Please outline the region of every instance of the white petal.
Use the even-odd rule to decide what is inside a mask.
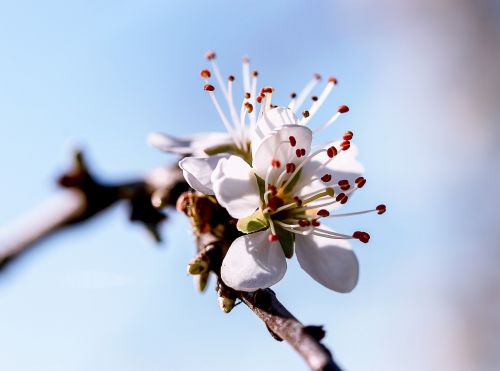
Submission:
[[[236,156],[231,156],[226,159],[221,160],[213,172],[211,177],[212,181],[214,194],[221,205],[226,208],[230,215],[236,218],[243,218],[253,213],[260,205],[260,193],[256,178],[250,166],[242,159]]]
[[[260,143],[253,156],[253,167],[255,171],[261,178],[265,178],[268,169],[273,159],[281,161],[281,167],[276,173],[283,171],[287,163],[292,161],[298,164],[298,159],[295,153],[297,149],[302,148],[306,150],[306,154],[309,155],[311,146],[312,137],[312,133],[310,129],[304,126],[294,125],[290,126],[285,126],[264,138]],[[293,148],[289,142],[289,136],[293,136],[296,140],[296,144]]]
[[[348,242],[340,239],[333,239],[311,235],[308,236],[296,235],[295,248],[297,258],[301,267],[315,280],[324,286],[332,290],[343,293],[350,292],[356,285],[358,280],[359,268],[358,261]]]
[[[228,133],[208,132],[210,133],[199,133],[189,136],[180,138],[161,133],[150,133],[147,140],[149,144],[158,149],[165,152],[183,155],[206,156],[204,150],[208,148],[220,145],[232,143],[232,140]]]
[[[265,111],[258,121],[254,131],[253,132],[251,138],[253,148],[252,149],[254,154],[260,141],[269,134],[275,130],[287,125],[298,125],[298,121],[296,117],[293,112],[289,109],[285,107],[275,107],[275,108]]]
[[[363,165],[357,160],[358,148],[353,143],[348,151],[339,151],[338,155],[333,158],[326,166],[321,166],[330,158],[324,153],[318,155],[315,160],[311,161],[303,167],[300,179],[295,187],[296,195],[300,197],[307,194],[324,189],[327,186],[332,186],[337,194],[343,192],[338,185],[338,181],[346,179],[351,185],[351,187],[355,185],[355,179],[359,177],[364,171]],[[331,182],[325,183],[319,179],[326,174],[332,175]],[[340,142],[334,144],[338,149]],[[318,200],[319,204],[326,200]],[[313,178],[317,180],[312,181]]]
[[[240,291],[253,291],[264,288],[270,287],[282,279],[287,269],[286,260],[283,251],[279,242],[268,242],[269,229],[237,238],[232,244],[222,263],[221,272],[222,279],[226,285]]]
[[[191,187],[198,191],[208,195],[213,195],[214,193],[211,180],[211,176],[219,161],[220,160],[226,157],[226,155],[214,155],[216,156],[204,157],[186,157],[179,162],[179,167],[183,170],[183,174],[186,180]]]

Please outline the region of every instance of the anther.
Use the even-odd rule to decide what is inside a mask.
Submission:
[[[247,99],[250,99],[251,95],[249,92],[245,92],[244,96],[246,100]]]
[[[274,197],[277,193],[277,189],[274,185],[270,184],[268,186],[268,192],[269,190]]]
[[[368,243],[370,239],[370,235],[368,233],[361,231],[357,231],[353,233],[352,237],[355,238],[364,243]]]
[[[286,166],[286,172],[289,173],[293,173],[295,171],[296,167],[297,166],[293,163],[287,163]]]
[[[212,60],[216,58],[216,53],[213,51],[208,51],[205,56],[206,56],[207,60]]]
[[[244,56],[242,59],[242,63],[248,63],[250,62],[250,58],[248,56]]]
[[[289,139],[290,143],[292,147],[295,147],[296,143],[296,138],[294,136],[290,136]]]
[[[209,70],[208,69],[204,69],[200,71],[200,76],[203,78],[210,78],[211,76],[211,74]]]
[[[376,207],[377,214],[379,214],[380,215],[385,213],[386,211],[386,206],[383,204],[381,204]]]
[[[209,84],[205,84],[204,86],[204,90],[207,91],[214,91],[215,89],[213,85]]]
[[[328,82],[330,83],[334,83],[332,84],[337,85],[338,81],[335,77],[331,76],[330,78],[329,76]]]
[[[344,141],[340,144],[341,150],[345,151],[349,149],[350,147],[350,142],[347,140]]]
[[[306,154],[306,150],[303,148],[300,149],[301,153],[301,156],[305,156]]]
[[[271,166],[274,168],[279,168],[281,165],[280,161],[276,159],[273,159],[271,162]]]
[[[337,155],[338,151],[337,151],[336,147],[332,146],[327,149],[327,154],[329,158],[332,158]]]
[[[318,97],[316,96],[312,96],[311,98],[313,102],[314,102],[318,101]]]
[[[236,78],[232,75],[229,75],[228,78],[229,81],[233,82],[235,79]]]
[[[350,141],[353,137],[353,132],[351,131],[346,131],[343,136],[343,139],[346,141]]]
[[[302,200],[297,196],[296,196],[293,198],[298,207],[301,207],[302,205]]]
[[[255,77],[259,76],[258,75],[258,71],[256,70],[255,70],[252,72],[252,76]]]
[[[248,113],[251,113],[253,110],[253,106],[252,104],[247,102],[245,105],[245,107]]]
[[[323,217],[328,217],[330,214],[328,210],[324,209],[320,209],[317,213],[318,216]]]
[[[308,220],[304,219],[302,219],[298,221],[299,226],[303,227],[307,227],[311,225],[311,224]]]
[[[262,103],[262,100],[263,98],[260,94],[256,99],[257,103]]]
[[[320,79],[321,81],[321,75],[318,73],[316,73],[313,75],[315,79],[319,81]]]
[[[349,111],[349,107],[345,105],[341,105],[338,109],[338,112],[342,114],[345,113],[347,113]]]
[[[275,90],[271,87],[266,87],[262,89],[261,92],[264,93],[273,93],[273,90]]]
[[[311,220],[311,225],[314,227],[318,227],[320,226],[320,222],[316,219],[312,219],[314,220]]]
[[[350,187],[349,181],[344,179],[345,180],[340,180],[338,183],[338,185],[342,190],[347,191]]]
[[[337,195],[336,200],[338,202],[341,204],[345,204],[348,200],[348,196],[343,193],[339,193],[341,194]]]
[[[324,182],[327,183],[331,181],[332,177],[331,174],[327,174],[323,175],[320,179]]]
[[[358,188],[362,188],[365,184],[366,183],[366,179],[363,177],[359,177],[355,179],[355,183]]]
[[[301,149],[299,148],[297,149],[296,150],[296,156],[300,158],[301,156]]]
[[[304,110],[302,114],[304,118],[308,118],[310,115],[309,111],[308,110]]]
[[[269,242],[274,242],[279,241],[279,239],[278,235],[273,234],[269,234],[268,239]]]
[[[280,197],[274,196],[268,200],[268,207],[273,211],[275,211],[280,207],[284,205],[284,201]]]
[[[297,96],[298,95],[294,92],[293,91],[290,95],[291,99],[295,99]]]

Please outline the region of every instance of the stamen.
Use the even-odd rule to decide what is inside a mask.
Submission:
[[[366,183],[366,179],[363,177],[358,177],[357,179],[356,177],[355,183],[357,187],[358,188],[362,188]]]
[[[346,131],[343,136],[343,139],[346,141],[350,141],[353,137],[353,132],[351,131]]]
[[[320,179],[322,179],[320,180],[326,183],[330,182],[332,178],[333,177],[329,174],[327,174],[323,175]]]
[[[319,211],[318,209],[317,215],[321,217],[328,217],[330,214],[328,210],[324,209],[320,209]]]
[[[338,185],[341,189],[342,190],[346,191],[349,190],[350,186],[349,181],[344,179],[345,180],[340,180],[338,183]]]
[[[290,143],[292,147],[295,147],[296,143],[296,138],[294,136],[290,136],[289,139]]]
[[[307,97],[311,92],[317,84],[321,78],[320,74],[315,74],[313,77],[306,85],[296,98],[291,101],[288,106],[294,113],[301,107]]]
[[[327,149],[327,154],[329,158],[332,158],[336,156],[338,152],[335,146],[332,146]]]
[[[307,124],[310,119],[314,116],[325,101],[331,92],[331,91],[336,83],[336,79],[334,78],[329,78],[327,84],[322,92],[319,97],[315,100],[310,109],[310,116],[306,117],[304,118],[306,119],[301,120],[300,124],[305,125]]]
[[[349,149],[350,147],[350,143],[347,139],[346,141],[344,141],[340,144],[341,150],[345,151]]]
[[[200,76],[205,79],[207,79],[211,77],[211,74],[209,70],[208,69],[204,69],[200,71]]]
[[[293,173],[295,171],[296,167],[297,166],[293,163],[287,163],[286,166],[286,173]]]
[[[349,111],[349,109],[347,106],[343,105],[339,107],[337,111],[332,117],[319,127],[313,131],[315,133],[325,129],[335,122],[340,116],[340,115]]]
[[[337,195],[336,200],[338,202],[341,204],[345,204],[348,200],[348,196],[344,193],[339,193],[341,194]]]
[[[376,207],[377,214],[379,214],[380,215],[385,213],[386,211],[386,206],[383,204],[381,204]]]
[[[278,235],[274,234],[273,235],[272,233],[268,235],[268,241],[270,242],[274,242],[279,241],[279,239]]]

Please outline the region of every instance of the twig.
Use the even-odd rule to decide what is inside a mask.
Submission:
[[[162,180],[147,178],[134,182],[110,185],[99,182],[88,170],[81,153],[77,153],[74,169],[60,178],[60,184],[68,189],[62,192],[51,201],[15,222],[0,229],[0,268],[34,244],[49,235],[69,225],[78,224],[87,220],[121,200],[128,201],[131,209],[130,220],[141,221],[158,240],[157,224],[165,218],[151,203],[152,198],[155,206],[176,205],[190,216],[192,225],[197,237],[197,247],[200,254],[208,253],[210,260],[210,270],[219,277],[222,260],[231,243],[239,234],[234,225],[234,220],[210,198],[195,196],[191,193],[183,193],[188,187],[177,167],[164,171]],[[278,300],[274,292],[269,289],[256,291],[252,293],[235,291],[226,286],[219,278],[218,293],[234,300],[238,298],[262,320],[273,337],[279,341],[286,340],[314,371],[340,371],[340,367],[334,361],[330,352],[321,342],[326,332],[319,326],[305,326],[294,317]],[[190,206],[189,211],[185,203],[188,199]],[[214,247],[207,250],[207,246]]]

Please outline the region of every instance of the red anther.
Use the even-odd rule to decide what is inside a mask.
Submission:
[[[344,141],[340,144],[341,150],[345,151],[349,149],[350,147],[350,143],[347,139],[346,141]]]
[[[253,110],[253,106],[252,104],[247,102],[245,105],[245,107],[248,113],[251,113]]]
[[[337,151],[336,147],[332,146],[327,149],[327,154],[329,158],[332,158],[337,155],[338,151]]]
[[[350,187],[350,185],[348,180],[340,180],[338,183],[338,185],[342,190],[347,191]]]
[[[277,189],[274,185],[270,184],[268,186],[268,191],[270,191],[273,196],[277,194]]]
[[[328,82],[330,83],[334,83],[332,84],[337,85],[338,81],[335,77],[331,76],[330,78],[329,76]]]
[[[300,149],[301,155],[301,156],[305,156],[306,155],[306,151],[304,148]]]
[[[386,206],[383,204],[381,204],[376,207],[377,213],[378,214],[380,215],[385,213],[386,211]]]
[[[312,96],[311,98],[313,102],[314,102],[318,101],[318,97],[316,96]]]
[[[341,105],[340,107],[339,105],[338,112],[342,114],[344,113],[347,113],[349,111],[349,107],[345,105]]]
[[[302,200],[297,196],[296,196],[293,198],[298,207],[301,207],[302,205]]]
[[[295,171],[296,167],[297,166],[293,163],[287,163],[286,166],[286,172],[289,173],[293,173]]]
[[[203,78],[210,78],[211,76],[211,74],[209,70],[208,69],[204,69],[200,71],[200,76]]]
[[[343,138],[345,141],[349,141],[351,140],[353,136],[353,132],[351,131],[346,131],[343,136]]]
[[[259,95],[256,99],[257,103],[262,103],[262,101],[263,97]]]
[[[251,95],[249,92],[245,92],[244,97],[246,99],[250,99]]]
[[[361,231],[357,231],[353,233],[352,237],[355,238],[364,243],[368,243],[370,239],[370,235],[368,233]]]
[[[209,84],[205,84],[204,86],[204,90],[207,91],[214,91],[215,89],[213,85]]]
[[[267,206],[273,211],[275,211],[280,207],[284,205],[284,200],[277,196],[273,196],[273,197],[269,199],[268,204]]]
[[[252,76],[255,77],[259,76],[258,75],[258,71],[256,70],[255,70],[252,72]]]
[[[299,220],[298,223],[300,227],[307,227],[311,225],[310,221],[309,221],[305,219],[301,219],[303,220]]]
[[[310,115],[309,111],[308,110],[304,110],[302,114],[304,118],[308,118]]]
[[[228,78],[229,81],[233,82],[235,79],[236,78],[232,75],[229,75]]]
[[[340,204],[345,204],[348,200],[348,196],[343,193],[339,193],[341,194],[337,195],[336,200],[338,202],[340,202]]]
[[[331,181],[332,177],[330,174],[327,174],[323,175],[320,179],[324,182],[326,183]]]
[[[319,81],[320,79],[321,81],[321,75],[318,73],[316,73],[313,75],[315,79]]]
[[[290,136],[289,139],[290,143],[292,147],[295,147],[296,143],[296,138],[294,136]]]
[[[273,93],[273,88],[271,87],[266,87],[262,89],[261,92],[264,93]]]
[[[302,156],[301,151],[301,149],[299,148],[297,149],[296,150],[296,155],[297,157],[301,157]]]
[[[295,99],[297,96],[298,95],[294,92],[293,91],[290,95],[291,99]]]
[[[324,209],[320,209],[319,211],[318,209],[317,215],[321,217],[328,217],[330,214],[328,210]]]
[[[216,58],[216,53],[213,51],[208,51],[205,56],[208,60],[212,60]]]
[[[270,234],[269,233],[268,240],[270,242],[274,242],[279,241],[279,239],[278,235]]]
[[[363,177],[357,177],[355,181],[356,185],[358,188],[362,188],[366,183],[366,179]]]
[[[320,226],[320,222],[316,219],[315,219],[311,220],[311,222],[312,226],[316,227]]]
[[[279,168],[281,165],[280,161],[276,159],[273,159],[271,162],[271,166],[274,168]]]

